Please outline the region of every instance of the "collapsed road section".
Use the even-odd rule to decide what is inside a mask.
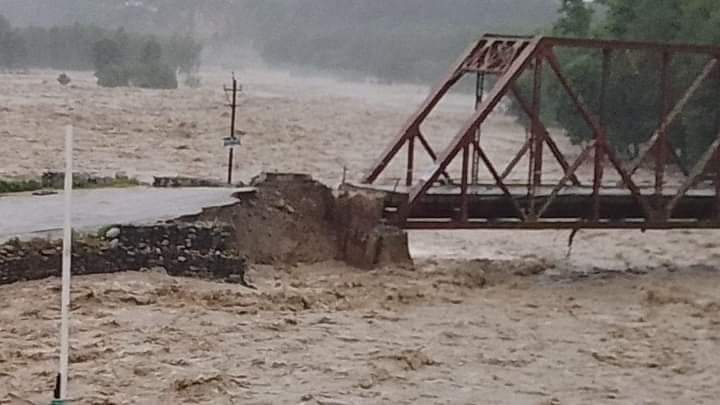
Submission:
[[[73,274],[81,275],[162,268],[171,275],[243,283],[248,263],[271,264],[309,263],[339,260],[361,268],[373,268],[390,264],[410,264],[407,234],[398,228],[385,225],[382,220],[383,202],[382,197],[372,193],[342,191],[336,192],[306,175],[294,174],[263,174],[253,180],[252,186],[234,194],[234,202],[206,208],[199,213],[149,225],[109,225],[96,233],[76,236],[73,246]],[[20,240],[14,239],[0,245],[0,285],[60,275],[61,241],[49,239]]]

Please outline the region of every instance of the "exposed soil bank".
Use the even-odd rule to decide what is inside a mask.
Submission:
[[[312,263],[338,259],[359,268],[374,268],[390,264],[401,265],[411,265],[407,236],[402,230],[384,225],[382,221],[382,200],[377,195],[343,192],[336,196],[330,188],[314,180],[309,175],[293,174],[263,174],[253,180],[252,185],[258,190],[253,194],[238,194],[239,202],[231,206],[205,209],[200,215],[183,218],[190,221],[218,221],[231,224],[235,227],[236,248],[251,261],[260,264],[297,263]]]

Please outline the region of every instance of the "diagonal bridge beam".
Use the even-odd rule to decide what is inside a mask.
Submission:
[[[668,139],[668,130],[689,103],[690,98],[716,72],[720,76],[720,47],[544,37],[518,37],[487,34],[471,45],[400,130],[363,179],[366,185],[374,183],[403,148],[407,149],[405,188],[385,196],[386,218],[399,226],[409,229],[574,229],[584,228],[625,229],[662,229],[696,227],[720,227],[720,141],[716,140],[700,161],[690,172],[680,165],[688,179],[678,189],[673,185],[663,190],[663,169],[671,159],[679,160]],[[659,123],[640,159],[631,163],[623,161],[610,142],[608,135],[607,93],[612,67],[612,54],[617,51],[646,51],[663,57],[660,69],[661,111]],[[471,72],[480,77],[490,74],[497,77],[489,91],[476,92],[476,109],[449,141],[443,138],[444,146],[436,151],[430,145],[438,146],[437,139],[428,138],[421,127],[440,102],[461,79]],[[514,157],[501,174],[481,145],[482,126],[504,97],[513,97],[521,111],[533,121],[527,141],[516,146]],[[592,138],[579,155],[567,159],[541,119],[544,74],[543,64],[548,66],[550,80],[556,79],[557,89],[568,98],[578,117],[591,130]],[[599,92],[582,94],[564,70],[555,50],[567,48],[584,49],[603,53]],[[676,54],[705,56],[707,64],[679,100],[672,104],[672,57]],[[562,180],[542,183],[543,149],[552,154],[562,169]],[[633,176],[639,165],[650,156],[654,156],[655,170],[654,194],[647,182],[640,183]],[[529,154],[527,182],[506,183],[507,175]],[[714,193],[694,188],[712,166],[716,170],[713,177]],[[432,161],[427,171],[415,167],[415,154],[424,149]],[[491,183],[477,181],[477,168],[483,165],[493,178]],[[582,96],[598,97],[599,111],[591,110]],[[620,182],[604,182],[606,168],[620,176]],[[532,84],[532,96],[518,91],[521,76],[524,84]],[[471,150],[473,154],[472,182],[469,164]],[[443,176],[450,184],[438,182]],[[375,188],[383,191],[386,186],[380,185]]]
[[[535,37],[523,50],[511,64],[506,73],[501,76],[487,97],[482,101],[477,110],[470,119],[466,121],[462,128],[452,140],[447,148],[438,156],[438,160],[431,171],[417,184],[410,189],[408,202],[411,207],[421,195],[425,194],[460,151],[471,143],[475,132],[480,124],[485,120],[507,92],[510,86],[519,76],[529,64],[540,47],[542,37]]]

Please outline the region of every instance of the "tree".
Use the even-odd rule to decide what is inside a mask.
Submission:
[[[98,85],[102,87],[119,87],[129,85],[129,72],[125,65],[123,55],[123,51],[118,43],[112,39],[106,38],[96,42],[93,47],[93,61],[96,71],[95,75],[98,79]]]
[[[554,35],[568,36],[585,37],[590,36],[593,17],[593,9],[588,6],[583,0],[562,0],[561,6],[559,10],[560,16],[553,28]]]
[[[556,35],[585,36],[630,40],[720,43],[720,4],[715,0],[604,0],[595,2],[605,7],[605,19],[593,22],[591,4],[578,0],[564,0],[560,9],[562,15],[552,29]],[[607,133],[612,145],[621,153],[630,156],[637,155],[640,144],[647,140],[660,123],[660,100],[659,56],[637,52],[614,52],[612,60],[612,71],[606,95]],[[720,96],[720,74],[716,73],[698,92],[685,109],[683,115],[670,129],[669,135],[682,158],[691,164],[717,135],[720,121],[716,115],[717,101]],[[599,99],[600,57],[588,51],[566,51],[560,54],[567,75],[592,110],[599,111]],[[559,125],[567,130],[572,141],[579,142],[589,139],[591,132],[577,116],[575,109],[555,84],[545,86],[545,115],[553,117]],[[704,58],[675,55],[671,65],[673,80],[673,100],[677,100],[701,70],[705,62]]]
[[[130,50],[131,45],[124,31],[117,31],[114,36],[116,39],[105,38],[96,42],[93,47],[93,61],[96,71],[95,75],[98,79],[98,85],[104,87],[116,87],[134,85],[145,88],[173,89],[178,87],[176,72],[174,68],[163,60],[163,45],[152,37],[144,43],[135,61]]]
[[[142,53],[140,59],[140,63],[148,65],[155,64],[159,64],[161,61],[163,52],[162,47],[154,38],[146,42],[145,46],[143,48]]]
[[[165,89],[176,89],[178,86],[177,76],[174,70],[169,67],[167,64],[159,63],[145,64],[141,63],[137,65],[133,71],[131,81],[134,85],[142,88]]]
[[[22,64],[22,61],[26,55],[26,50],[24,41],[13,28],[8,20],[0,13],[0,67],[5,68],[12,68]]]
[[[145,43],[138,63],[133,72],[131,82],[139,87],[147,88],[168,89],[174,89],[178,87],[176,70],[163,61],[163,49],[159,42],[152,38]]]
[[[118,43],[112,39],[106,38],[96,42],[93,47],[93,62],[96,70],[100,70],[108,66],[122,64],[123,62],[123,52]]]

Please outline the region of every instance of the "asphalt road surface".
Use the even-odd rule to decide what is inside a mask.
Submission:
[[[205,207],[226,205],[236,201],[231,195],[238,189],[228,188],[186,188],[168,189],[146,188],[75,190],[73,196],[72,224],[74,229],[80,231],[94,231],[106,225],[117,224],[149,224],[199,212]],[[25,238],[40,237],[61,233],[64,220],[64,197],[61,193],[38,197],[28,193],[6,195],[0,195],[0,240],[5,240],[15,237]]]

